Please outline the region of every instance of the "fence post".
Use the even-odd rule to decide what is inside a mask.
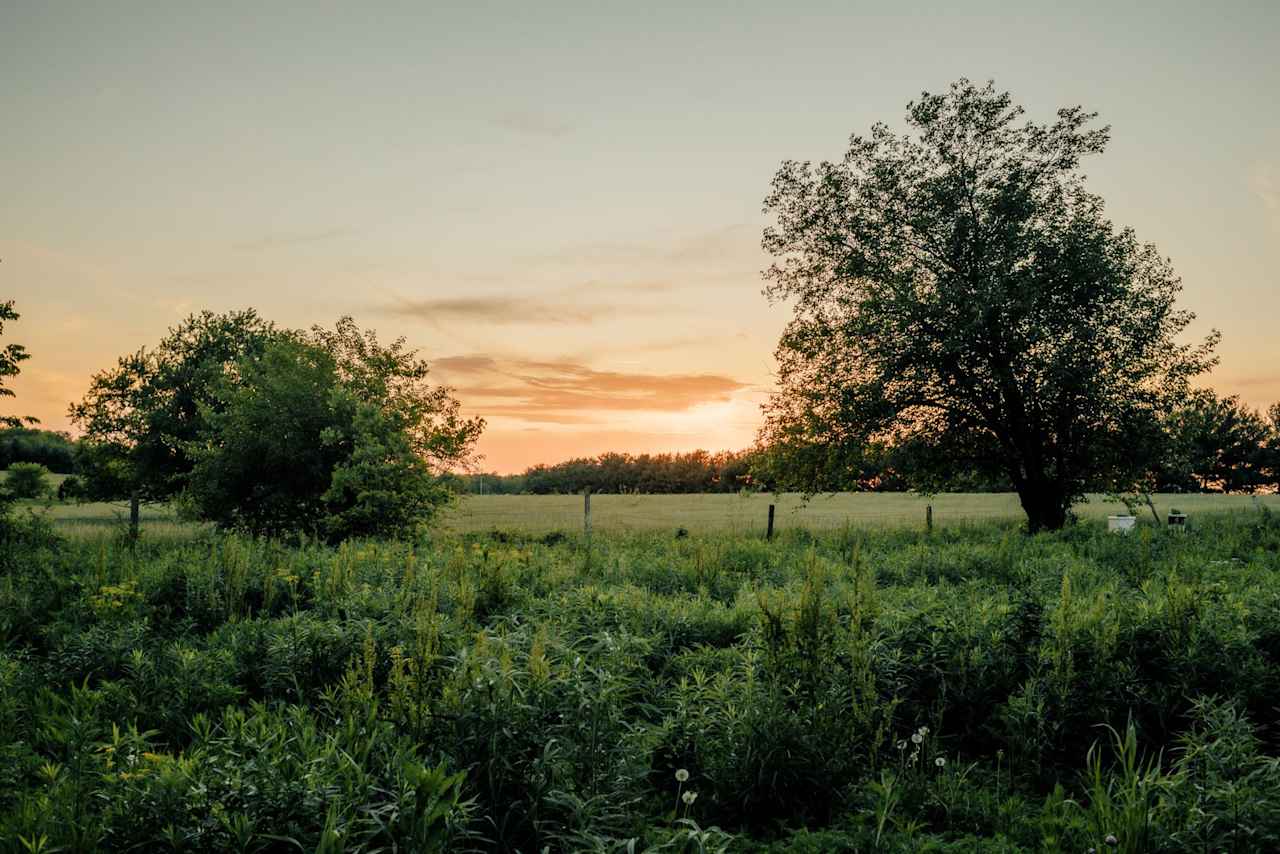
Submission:
[[[771,540],[773,535],[775,515],[775,505],[771,503],[768,507],[768,516],[766,538],[767,540]]]
[[[583,492],[584,502],[584,533],[589,546],[592,532],[591,513],[591,492],[590,487],[586,487]]]
[[[926,530],[931,533],[933,529],[933,509],[931,504],[928,504],[926,510]]]

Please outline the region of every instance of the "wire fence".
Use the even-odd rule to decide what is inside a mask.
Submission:
[[[985,494],[943,494],[925,497],[906,493],[843,493],[815,496],[807,501],[798,495],[628,495],[594,494],[591,499],[591,528],[597,531],[662,530],[717,531],[734,533],[765,532],[770,504],[776,505],[774,529],[779,532],[789,529],[828,530],[846,527],[925,527],[929,521],[940,527],[1001,521],[1018,522],[1025,518],[1016,495],[1009,493]],[[534,532],[581,531],[584,526],[584,502],[581,495],[479,495],[465,497],[443,517],[446,528],[460,532],[508,529]],[[1216,495],[1182,495],[1152,495],[1156,511],[1162,517],[1176,509],[1194,518],[1195,514],[1253,510],[1264,507],[1280,511],[1280,496]],[[1127,512],[1124,505],[1102,496],[1091,496],[1073,508],[1080,518],[1100,520]],[[1144,504],[1137,512],[1142,515],[1151,513]]]

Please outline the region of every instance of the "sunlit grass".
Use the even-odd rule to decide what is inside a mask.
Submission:
[[[602,532],[688,529],[692,532],[743,534],[763,533],[767,522],[768,504],[776,504],[775,531],[793,529],[830,530],[848,527],[923,527],[928,505],[933,507],[933,523],[939,527],[995,521],[1018,522],[1024,517],[1015,494],[942,494],[928,497],[907,493],[847,493],[817,495],[806,502],[799,494],[761,494],[626,495],[600,494],[591,496],[593,530]],[[579,495],[465,495],[441,515],[441,528],[456,533],[506,529],[540,533],[583,529],[583,498]],[[22,501],[19,506],[46,515],[65,536],[87,538],[112,535],[128,524],[127,503],[67,503]],[[1175,508],[1188,514],[1193,522],[1200,514],[1252,509],[1261,505],[1280,511],[1280,496],[1178,494],[1152,496],[1160,516]],[[143,505],[141,523],[148,538],[171,539],[195,536],[205,528],[183,520],[168,505]],[[1075,507],[1080,518],[1098,520],[1124,511],[1124,506],[1101,495]],[[1142,506],[1139,517],[1148,520],[1151,512]]]
[[[793,528],[828,530],[846,527],[896,527],[925,525],[927,506],[933,506],[933,524],[941,526],[991,521],[1018,521],[1024,517],[1016,496],[1009,493],[983,494],[950,493],[926,497],[908,493],[843,493],[815,496],[806,502],[801,495],[750,494],[646,495],[592,495],[592,529],[604,531],[677,529],[747,533],[765,530],[769,504],[776,504],[775,531]],[[460,532],[505,528],[533,531],[578,530],[583,527],[583,498],[578,495],[521,496],[465,496],[443,516],[446,528]],[[1174,508],[1194,516],[1198,514],[1254,508],[1255,497],[1243,495],[1181,495],[1153,495],[1156,510],[1162,515]],[[1108,515],[1125,512],[1122,504],[1094,495],[1075,509],[1080,518],[1102,520]],[[1280,509],[1280,495],[1260,496],[1257,501],[1273,509]],[[1144,508],[1139,512],[1146,517],[1151,512]]]

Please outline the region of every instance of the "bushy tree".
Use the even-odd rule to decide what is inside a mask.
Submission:
[[[1095,116],[1078,107],[1064,108],[1050,125],[1025,122],[1008,94],[961,80],[943,95],[925,94],[906,108],[907,134],[877,123],[869,137],[854,136],[841,162],[785,162],[764,205],[776,222],[764,232],[764,247],[777,259],[767,273],[771,298],[794,301],[794,316],[778,344],[779,389],[768,408],[763,441],[798,433],[806,442],[851,447],[871,439],[894,445],[914,440],[939,446],[933,480],[942,487],[958,469],[1006,477],[1018,494],[1032,530],[1062,527],[1073,502],[1090,489],[1125,488],[1151,468],[1148,455],[1159,450],[1161,417],[1188,393],[1188,380],[1211,367],[1216,335],[1195,346],[1177,340],[1194,317],[1174,305],[1181,285],[1165,257],[1104,218],[1102,200],[1085,189],[1080,159],[1103,151],[1110,131],[1090,126]]]
[[[4,486],[11,497],[22,499],[36,499],[41,498],[48,494],[51,488],[48,476],[49,472],[47,468],[41,464],[24,462],[11,465],[8,469]]]
[[[303,533],[336,542],[354,536],[402,536],[410,533],[450,496],[435,474],[467,461],[484,422],[462,417],[449,389],[427,384],[427,365],[400,340],[382,347],[373,332],[363,332],[347,317],[333,330],[317,329],[280,338],[270,344],[258,358],[244,360],[216,386],[214,406],[206,407],[201,439],[189,446],[194,460],[183,502],[190,513],[221,526],[272,535]]]
[[[1276,430],[1262,415],[1244,405],[1236,396],[1220,397],[1211,390],[1202,390],[1193,395],[1188,402],[1174,411],[1167,420],[1168,444],[1157,471],[1157,488],[1161,491],[1218,492],[1253,492],[1273,483],[1270,461],[1276,441]]]
[[[193,464],[187,447],[201,436],[207,416],[218,411],[220,403],[214,392],[241,362],[255,358],[282,333],[252,310],[217,314],[207,311],[191,316],[170,331],[154,350],[143,349],[120,358],[114,367],[95,374],[83,399],[70,407],[70,419],[84,433],[76,459],[86,497],[98,500],[131,499],[131,519],[136,530],[139,501],[167,501],[182,491]]]

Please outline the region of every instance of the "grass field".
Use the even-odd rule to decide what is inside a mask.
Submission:
[[[627,495],[601,494],[592,496],[592,523],[594,531],[609,532],[686,529],[693,532],[746,534],[765,531],[769,503],[776,504],[775,529],[831,530],[846,527],[905,527],[924,526],[927,506],[932,505],[934,524],[941,526],[997,521],[1017,522],[1024,517],[1015,494],[950,494],[925,497],[909,493],[847,493],[817,495],[806,502],[799,494],[761,494]],[[583,498],[579,495],[464,495],[442,518],[443,527],[454,534],[499,529],[539,533],[583,529]],[[95,535],[113,530],[127,522],[128,508],[124,503],[25,503],[37,512],[48,514],[62,533],[75,537]],[[1161,514],[1175,508],[1189,514],[1194,523],[1196,515],[1254,508],[1258,503],[1280,511],[1280,496],[1223,495],[1181,495],[1154,495],[1154,503]],[[171,507],[149,504],[142,509],[142,522],[148,538],[178,538],[197,530],[197,526],[181,521]],[[1094,495],[1075,509],[1082,519],[1099,519],[1124,510],[1122,504]]]
[[[750,494],[644,495],[592,495],[592,529],[604,531],[653,530],[685,528],[691,531],[745,533],[765,530],[769,503],[776,504],[775,529],[831,530],[846,527],[924,526],[927,506],[932,505],[936,525],[1007,520],[1016,521],[1024,517],[1014,494],[942,494],[927,498],[909,493],[841,493],[816,496],[806,502],[801,495]],[[538,532],[581,529],[583,522],[582,496],[497,496],[465,496],[445,517],[446,526],[457,532],[510,529]],[[1173,508],[1194,515],[1255,507],[1253,497],[1243,495],[1157,495],[1153,502],[1162,514]],[[1101,519],[1124,510],[1123,505],[1095,495],[1075,509],[1082,518]],[[1274,509],[1280,509],[1280,495],[1260,496],[1259,501]]]

